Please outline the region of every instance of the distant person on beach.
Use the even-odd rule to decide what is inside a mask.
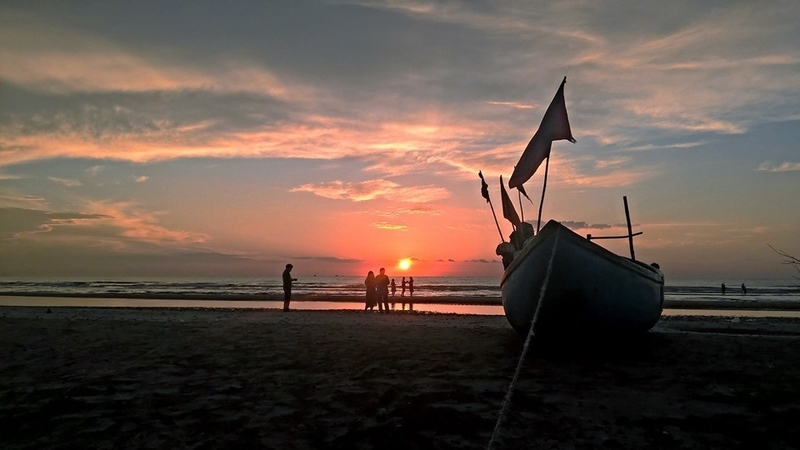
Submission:
[[[402,277],[401,284],[401,297],[404,297],[405,295],[406,288],[407,284],[405,277]]]
[[[377,289],[376,278],[373,271],[369,271],[367,276],[365,280],[366,292],[365,312],[368,308],[371,312],[373,310],[376,302],[377,294],[376,287]]]
[[[721,293],[724,294],[726,293],[726,288],[725,283],[722,283],[721,286]]]
[[[388,290],[390,282],[389,278],[385,273],[385,268],[380,268],[379,275],[375,277],[377,286],[378,302],[379,310],[383,311],[385,307],[385,312],[389,312],[388,294]]]
[[[293,264],[287,264],[284,271],[282,275],[284,295],[284,304],[283,311],[289,311],[289,306],[291,298],[292,287],[292,283],[298,279],[292,278],[290,273],[293,268]]]
[[[741,288],[743,295],[746,295],[747,293],[747,289],[744,283],[742,283]]]
[[[414,289],[414,282],[413,277],[409,277],[408,283],[409,297],[413,297]],[[409,302],[409,311],[413,311],[413,304],[410,299]]]
[[[396,289],[397,289],[395,279],[391,279],[390,288],[392,298],[393,297],[395,297]],[[394,310],[397,304],[393,301],[391,305],[392,310]]]

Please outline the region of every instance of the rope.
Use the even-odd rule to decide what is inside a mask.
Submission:
[[[546,275],[540,291],[539,299],[519,360],[513,377],[503,401],[497,422],[487,448],[488,450],[492,450],[498,434],[505,420],[512,396],[531,341],[531,339],[534,334],[534,326],[538,318],[539,312],[544,298],[551,273],[559,235],[559,229],[557,229],[553,246],[547,269]]]

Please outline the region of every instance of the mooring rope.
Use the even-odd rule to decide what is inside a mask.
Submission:
[[[534,326],[538,317],[540,308],[544,298],[551,273],[559,235],[559,229],[557,229],[555,236],[551,255],[549,259],[546,275],[540,291],[538,303],[519,359],[513,377],[503,401],[497,422],[487,448],[492,450],[497,436],[505,420],[512,396],[531,341],[531,339],[534,334]]]

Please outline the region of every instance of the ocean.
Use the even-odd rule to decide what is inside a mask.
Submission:
[[[0,282],[0,306],[90,306],[113,307],[186,307],[217,308],[282,308],[283,291],[280,277],[246,278],[127,278],[123,279],[81,278],[59,279],[1,277]],[[433,304],[416,304],[413,309],[420,311],[486,314],[503,314],[500,298],[499,277],[415,277],[415,296],[442,300]],[[722,302],[742,299],[763,304],[766,310],[771,302],[798,303],[796,310],[800,310],[800,280],[790,279],[758,279],[744,280],[747,290],[746,294],[741,291],[741,280],[727,282],[726,294],[721,294],[721,281],[705,279],[668,279],[665,288],[665,300],[703,301]],[[302,277],[294,284],[293,297],[298,300],[326,299],[334,301],[294,301],[291,307],[299,309],[363,309],[363,303],[351,300],[364,295],[363,277],[338,276],[334,277]],[[393,300],[399,309],[401,300],[409,301],[411,297],[400,297],[401,291],[399,287]],[[470,305],[461,307],[458,299],[471,299]]]
[[[96,297],[104,295],[117,296],[128,294],[138,297],[163,298],[169,296],[176,298],[211,297],[226,299],[240,299],[250,297],[283,297],[281,277],[245,278],[102,278],[22,278],[0,277],[0,295],[55,296],[59,295]],[[500,298],[499,277],[415,277],[415,295],[429,297]],[[293,293],[299,296],[306,295],[338,297],[361,296],[364,292],[364,277],[343,276],[329,277],[314,277],[299,278],[294,284]],[[776,298],[786,299],[800,295],[800,279],[758,279],[744,280],[749,297],[766,300]],[[715,297],[721,295],[721,281],[707,279],[666,279],[665,295],[680,297]],[[742,281],[728,282],[726,295],[731,296],[742,294],[740,287]],[[394,278],[398,284],[397,292],[400,293],[399,278]]]
[[[103,296],[134,296],[142,298],[210,298],[236,300],[254,298],[283,298],[282,281],[280,277],[258,278],[190,278],[114,279],[18,279],[0,278],[0,295],[53,296],[57,295],[94,297]],[[459,277],[414,277],[415,295],[427,297],[500,298],[499,278]],[[339,276],[335,277],[315,277],[300,277],[293,285],[293,296],[358,297],[364,294],[364,277]],[[400,278],[396,278],[398,296],[401,292]]]

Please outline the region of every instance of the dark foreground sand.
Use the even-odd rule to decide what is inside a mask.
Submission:
[[[0,316],[0,448],[367,448],[487,448],[525,339],[510,329],[503,317],[319,311],[52,308],[3,307]],[[587,346],[546,347],[535,341],[527,358],[495,448],[796,448],[800,443],[800,319],[725,319],[669,317],[649,333],[630,342],[594,342]]]

